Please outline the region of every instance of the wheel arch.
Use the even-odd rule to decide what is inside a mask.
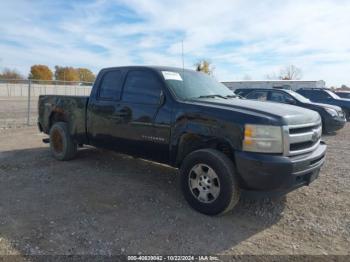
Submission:
[[[191,133],[183,133],[179,139],[175,163],[176,166],[179,167],[187,155],[196,150],[208,148],[215,149],[223,153],[229,157],[234,164],[234,150],[230,142],[224,138],[210,137],[202,135]]]
[[[49,130],[53,125],[54,123],[59,122],[63,122],[68,123],[68,119],[63,110],[59,109],[55,109],[50,113],[49,120]]]

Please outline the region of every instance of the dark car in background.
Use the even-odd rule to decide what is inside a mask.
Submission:
[[[350,99],[350,91],[339,90],[341,91],[336,90],[336,91],[333,92],[341,98]]]
[[[319,113],[322,119],[323,131],[325,133],[330,133],[338,130],[344,127],[346,121],[344,113],[340,107],[328,104],[314,103],[308,99],[301,95],[291,90],[281,89],[275,89],[247,88],[245,89],[239,89],[235,90],[235,93],[245,97],[246,99],[250,99],[262,101],[276,102],[281,103],[289,104],[313,110]]]
[[[350,99],[347,99],[339,97],[338,95],[331,91],[326,89],[320,88],[302,88],[297,90],[298,93],[309,99],[313,102],[317,102],[326,104],[335,105],[341,107],[345,115],[348,122],[350,119]]]

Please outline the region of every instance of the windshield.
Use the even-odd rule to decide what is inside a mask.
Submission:
[[[214,78],[206,74],[199,72],[187,70],[182,71],[162,71],[163,76],[166,82],[169,87],[177,97],[183,100],[193,99],[197,98],[214,97],[237,97],[229,88],[215,80]]]
[[[332,98],[337,99],[342,99],[340,97],[333,92],[328,90],[325,90]]]
[[[310,101],[309,99],[305,97],[294,91],[290,90],[284,90],[287,92],[294,98],[298,100],[300,102],[305,103],[309,103]]]

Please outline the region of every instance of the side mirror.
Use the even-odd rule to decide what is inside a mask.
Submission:
[[[164,104],[165,100],[165,96],[163,90],[161,90],[160,95],[159,104],[160,106]]]

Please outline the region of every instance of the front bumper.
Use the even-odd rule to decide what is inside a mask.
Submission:
[[[345,116],[344,118],[338,117],[334,117],[336,118],[328,117],[330,118],[325,118],[323,122],[323,127],[325,132],[330,133],[331,133],[343,128],[345,126],[346,122]]]
[[[307,185],[317,178],[321,167],[324,163],[326,150],[326,145],[322,141],[318,148],[314,151],[307,154],[291,157],[276,155],[271,155],[258,153],[242,152],[235,152],[235,159],[237,171],[240,178],[241,186],[244,190],[255,191],[273,192],[283,194],[302,186]]]

